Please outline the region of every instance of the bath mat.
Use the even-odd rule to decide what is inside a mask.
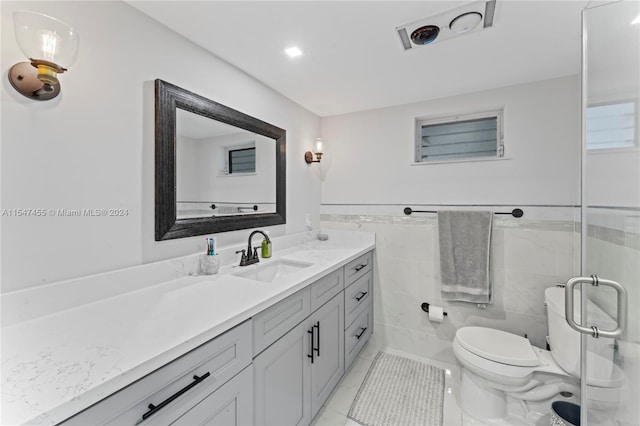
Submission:
[[[444,379],[444,370],[425,363],[386,353],[380,351],[376,356],[359,390],[349,411],[348,418],[364,426],[442,426],[443,421]]]

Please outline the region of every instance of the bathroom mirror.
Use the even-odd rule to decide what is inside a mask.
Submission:
[[[286,223],[285,204],[285,158],[286,131],[263,121],[166,82],[158,79],[155,83],[155,142],[156,148],[155,237],[157,241]]]

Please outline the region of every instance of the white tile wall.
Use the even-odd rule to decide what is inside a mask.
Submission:
[[[331,206],[321,216],[321,227],[369,231],[376,232],[375,329],[387,347],[450,363],[453,356],[450,346],[457,328],[470,325],[488,326],[522,335],[526,333],[534,345],[545,347],[546,321],[543,293],[545,288],[567,280],[576,274],[579,263],[579,240],[575,236],[574,212],[572,207],[538,208],[535,216],[545,219],[530,219],[531,213],[520,219],[497,217],[494,223],[492,250],[492,268],[494,303],[482,310],[473,304],[443,301],[440,297],[440,276],[437,221],[435,215],[407,216],[376,212],[371,209],[345,205],[344,214],[338,214],[338,208]],[[431,323],[419,306],[423,302],[443,306],[448,314],[443,323]],[[505,207],[494,207],[495,212]],[[438,210],[437,206],[428,210]]]

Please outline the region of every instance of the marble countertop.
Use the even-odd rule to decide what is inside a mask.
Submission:
[[[211,339],[375,247],[375,236],[370,233],[329,230],[329,241],[310,240],[309,234],[298,238],[284,237],[274,239],[274,257],[241,269],[252,268],[282,259],[296,260],[313,264],[272,283],[265,283],[232,276],[240,267],[223,261],[236,258],[222,251],[223,265],[219,273],[211,276],[189,275],[188,265],[193,265],[198,255],[183,258],[167,267],[167,261],[91,277],[10,294],[3,295],[3,307],[12,306],[14,320],[3,313],[1,374],[2,410],[0,423],[4,425],[25,424],[53,425],[62,421]],[[109,292],[100,287],[102,298],[91,297],[91,286],[108,284],[111,278],[115,291]],[[55,294],[61,309],[57,310],[45,305],[46,294]],[[147,283],[126,285],[126,280],[146,275]]]

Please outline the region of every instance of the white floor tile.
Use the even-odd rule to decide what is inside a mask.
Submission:
[[[323,407],[316,417],[310,426],[343,426],[348,421],[347,416],[330,409],[326,407]]]
[[[386,347],[384,347],[373,339],[363,349],[332,394],[312,425],[317,426],[359,426],[359,424],[347,418],[350,407],[375,357],[379,350],[413,359],[431,364],[445,370],[445,389],[443,413],[443,426],[463,426],[463,416],[455,397],[459,388],[460,378],[460,368],[456,365],[428,359],[409,354]],[[477,423],[466,423],[465,426],[482,426]]]

